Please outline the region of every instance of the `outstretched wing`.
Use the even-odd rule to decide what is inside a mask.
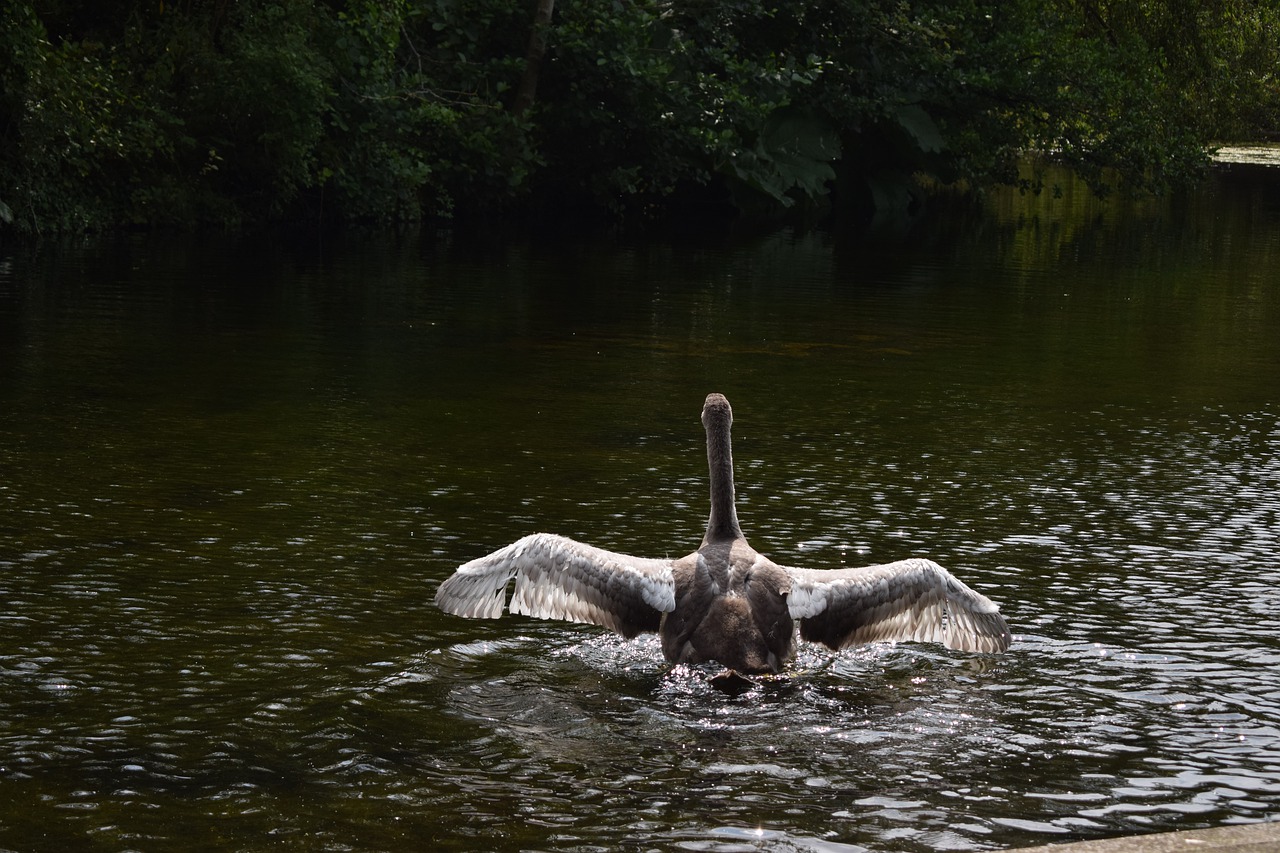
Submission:
[[[800,620],[800,637],[838,649],[861,643],[902,640],[942,642],[946,647],[971,652],[1003,652],[1012,642],[1007,624],[992,601],[968,587],[942,567],[927,559],[911,559],[882,565],[838,570],[783,569],[793,578],[788,603],[792,618]]]
[[[500,618],[509,582],[515,578],[515,590],[510,602],[510,612],[539,618],[556,619],[600,625],[630,638],[641,632],[658,630],[662,614],[675,608],[674,585],[670,560],[641,558],[610,552],[553,534],[531,534],[497,551],[463,565],[438,588],[434,603],[446,612],[469,618]]]

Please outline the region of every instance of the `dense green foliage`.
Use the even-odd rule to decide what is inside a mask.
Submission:
[[[778,6],[758,0],[560,0],[543,35],[546,55],[528,61],[537,4],[487,0],[0,0],[0,217],[26,232],[131,224],[234,223],[309,217],[377,221],[519,210],[649,212],[694,201],[745,211],[834,203],[864,210],[898,210],[911,202],[915,176],[977,184],[1018,181],[1017,162],[1030,151],[1065,161],[1089,177],[1158,191],[1194,177],[1212,139],[1251,137],[1280,126],[1280,11],[1251,0],[857,0],[821,0]],[[530,64],[538,71],[536,96],[527,110],[513,103]]]

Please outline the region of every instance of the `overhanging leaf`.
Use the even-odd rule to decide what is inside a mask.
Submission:
[[[893,111],[897,122],[914,140],[922,153],[938,153],[946,149],[946,144],[936,124],[928,113],[921,106],[912,104],[895,107]]]
[[[827,162],[838,159],[841,153],[840,139],[835,130],[825,121],[806,112],[789,107],[784,107],[774,111],[766,121],[761,134],[761,141],[766,150],[774,153],[781,152],[800,158]]]

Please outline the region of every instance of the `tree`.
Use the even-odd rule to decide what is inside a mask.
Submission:
[[[1156,192],[1194,180],[1214,139],[1249,137],[1280,126],[1280,7],[1240,0],[817,0],[781,5],[754,0],[381,0],[36,0],[0,0],[0,219],[23,231],[137,224],[229,224],[304,217],[385,221],[499,211],[584,209],[653,215],[684,199],[768,214],[830,206],[901,211],[920,201],[920,175],[940,183],[1037,185],[1018,168],[1030,154],[1066,161],[1104,191],[1119,184]]]

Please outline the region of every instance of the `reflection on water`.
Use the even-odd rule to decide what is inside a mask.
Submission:
[[[820,233],[717,246],[586,241],[468,243],[455,237],[356,241],[302,249],[263,245],[117,243],[0,262],[0,847],[16,849],[315,849],[675,847],[708,850],[988,850],[1046,841],[1280,818],[1280,337],[1280,211],[1268,191],[1226,185],[1160,205],[1010,196],[966,230],[887,249]],[[667,667],[653,637],[627,642],[591,628],[519,619],[472,623],[431,608],[433,587],[459,563],[539,528],[650,556],[688,552],[699,540],[707,512],[700,402],[713,389],[734,401],[740,513],[751,543],[784,564],[834,567],[928,554],[1001,603],[1016,635],[1013,650],[994,659],[909,644],[801,654],[792,672],[732,697],[709,687],[706,670]]]

